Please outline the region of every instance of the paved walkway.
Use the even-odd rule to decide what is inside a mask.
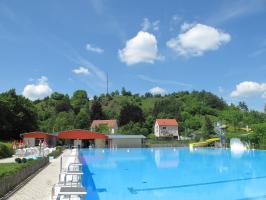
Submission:
[[[57,157],[59,158],[54,159],[51,163],[32,179],[21,188],[13,195],[8,199],[13,200],[47,200],[51,199],[51,194],[53,185],[57,183],[59,179],[60,165],[60,158],[61,156]],[[65,150],[63,154],[64,155],[69,154],[68,150]],[[64,157],[63,162],[63,166],[66,161]]]
[[[15,162],[15,158],[17,157],[14,156],[9,158],[0,159],[0,163],[10,163]]]

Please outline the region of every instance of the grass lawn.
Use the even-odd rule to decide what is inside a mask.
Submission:
[[[28,166],[33,162],[35,161],[29,161],[26,163],[19,163],[21,164],[15,163],[0,163],[0,179],[2,179],[2,178],[11,174],[13,174]]]
[[[151,139],[147,139],[145,142],[146,145],[161,145],[159,144],[164,145],[181,145],[179,146],[187,145],[192,142],[194,141],[188,140],[182,140],[184,141],[178,140],[161,140]]]

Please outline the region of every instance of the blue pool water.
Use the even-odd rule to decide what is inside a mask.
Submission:
[[[251,151],[240,154],[232,154],[230,150],[203,148],[191,152],[186,148],[134,148],[132,149],[82,149],[80,152],[84,172],[83,183],[86,188],[88,193],[86,197],[87,200],[171,200],[179,199],[186,200],[209,200],[239,200],[266,199],[266,151]]]

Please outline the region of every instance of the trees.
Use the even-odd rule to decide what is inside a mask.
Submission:
[[[0,95],[0,139],[18,139],[20,138],[19,134],[30,131],[35,130],[36,130],[37,126],[38,126],[37,121],[37,114],[32,102],[24,97],[20,95],[17,95],[15,89],[12,89],[8,91],[1,94]]]
[[[147,98],[153,97],[152,93],[148,92],[147,92],[143,95]]]
[[[70,110],[71,110],[70,100],[68,95],[63,95],[63,93],[60,99],[56,98],[58,99],[55,99],[55,109],[57,113],[61,112],[65,112],[63,111],[68,112]],[[51,98],[53,99],[52,96]]]
[[[153,115],[157,118],[160,116],[166,116],[169,118],[174,118],[179,119],[181,114],[182,102],[177,99],[173,96],[168,98],[156,101],[154,105],[153,111]]]
[[[223,99],[220,98],[210,92],[207,92],[203,90],[204,91],[193,91],[191,94],[191,96],[196,98],[197,100],[201,102],[205,105],[208,105],[209,107],[221,110],[225,108],[227,106]]]
[[[92,121],[94,120],[105,119],[105,116],[102,110],[102,106],[100,101],[99,98],[95,97],[92,104],[90,114],[90,120]]]
[[[99,133],[107,133],[105,134],[109,133],[109,129],[107,124],[98,124],[100,125],[96,126],[94,131],[98,132]]]
[[[53,132],[58,132],[60,131],[74,129],[74,113],[73,111],[71,112],[61,112],[56,116],[53,126]]]
[[[85,90],[76,90],[70,99],[68,95],[55,92],[49,97],[32,102],[20,95],[16,94],[15,90],[11,90],[7,92],[0,94],[0,139],[4,139],[19,138],[20,133],[37,130],[52,132],[75,128],[82,129],[89,129],[89,125],[92,120],[99,119],[118,119],[120,124],[120,133],[131,134],[148,134],[153,132],[153,126],[156,118],[174,118],[178,120],[181,134],[188,135],[196,133],[203,133],[203,137],[208,137],[209,133],[213,133],[213,126],[212,122],[221,121],[228,126],[228,132],[241,131],[241,127],[248,125],[256,128],[256,124],[261,124],[266,122],[266,113],[257,111],[249,110],[244,102],[240,102],[238,106],[232,105],[227,105],[223,100],[212,94],[206,91],[178,92],[159,97],[154,96],[149,93],[144,95],[132,94],[123,87],[121,96],[118,91],[113,92],[112,96],[108,95],[102,95],[90,101]],[[262,141],[258,139],[265,137],[257,131],[252,134],[253,141]],[[104,127],[100,127],[98,131],[102,132],[106,131]]]
[[[90,117],[89,108],[85,107],[83,108],[81,108],[81,109],[77,115],[76,114],[74,126],[76,129],[89,129],[89,125],[91,121]]]
[[[130,91],[126,91],[125,87],[122,87],[122,88],[121,92],[122,96],[132,96],[132,93]]]
[[[239,108],[235,107],[237,106],[232,105],[227,109],[222,111],[220,117],[221,119],[225,120],[229,123],[233,125],[235,131],[236,131],[238,127],[239,128],[240,123],[243,119],[243,113],[240,112]]]
[[[142,123],[139,122],[135,123],[131,121],[129,123],[119,128],[118,132],[122,134],[133,135],[138,134],[147,136],[149,133],[148,129],[144,127],[143,127]]]
[[[133,123],[139,122],[143,122],[144,120],[143,112],[141,108],[138,106],[134,104],[126,102],[122,107],[119,116],[119,124],[121,125],[125,125],[129,123],[130,122],[135,122]]]
[[[255,134],[256,138],[260,144],[260,145],[264,145],[265,148],[266,142],[266,122],[264,123],[257,124],[252,126],[252,128]]]
[[[80,109],[85,106],[89,103],[89,98],[88,100],[87,92],[83,90],[78,90],[76,91],[75,91],[72,97],[70,102],[74,110],[74,111],[76,114],[79,113]]]
[[[238,105],[238,107],[241,111],[246,112],[248,112],[248,107],[244,101],[240,101]]]
[[[209,135],[214,133],[214,128],[212,123],[209,117],[207,116],[205,116],[204,119],[203,124],[201,129],[202,131],[202,136],[205,140],[206,139],[210,136]]]

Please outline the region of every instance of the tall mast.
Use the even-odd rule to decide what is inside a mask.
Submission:
[[[109,85],[108,75],[108,71],[106,74],[107,79],[106,82],[107,80],[106,85],[107,83],[106,87],[107,85],[106,90],[108,96],[109,90],[108,92],[109,87],[108,89]]]

